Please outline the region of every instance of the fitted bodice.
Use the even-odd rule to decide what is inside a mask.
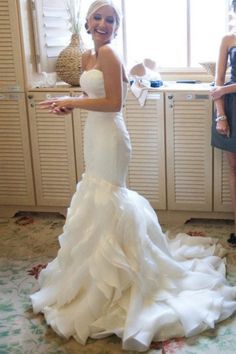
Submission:
[[[91,98],[96,98],[103,97],[105,96],[105,92],[103,75],[102,71],[101,71],[97,69],[91,69],[91,70],[83,72],[80,79],[80,83],[81,87],[86,94]],[[127,91],[127,83],[123,82],[123,101],[124,103],[126,97]]]
[[[125,182],[128,165],[130,158],[131,148],[129,136],[123,118],[122,111],[118,112],[105,112],[89,111],[88,114],[85,125],[84,136],[84,154],[86,169],[86,173],[103,179],[117,186],[124,186]],[[94,98],[105,97],[104,80],[102,71],[95,69],[83,72],[80,79],[81,87],[85,93],[86,92],[89,98]],[[127,89],[127,84],[123,82],[123,100],[125,100]]]

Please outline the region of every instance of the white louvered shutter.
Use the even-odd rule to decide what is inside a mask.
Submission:
[[[25,96],[23,93],[0,93],[0,205],[35,205],[34,196],[33,177],[32,170],[27,118]]]
[[[74,193],[76,184],[75,160],[74,153],[74,144],[72,126],[72,119],[70,115],[56,117],[46,110],[40,109],[38,102],[54,96],[66,95],[66,93],[57,93],[54,94],[34,93],[33,98],[29,98],[29,113],[33,160],[37,205],[42,206],[68,206],[70,202],[72,194]],[[29,93],[28,97],[31,97],[32,93]]]
[[[214,149],[214,211],[218,211],[229,212],[233,211],[232,202],[230,191],[229,180],[229,169],[228,162],[227,160],[224,152],[218,149]]]
[[[38,72],[44,71],[48,72],[55,71],[55,59],[63,48],[69,44],[71,35],[68,23],[68,14],[66,8],[67,2],[63,0],[31,0],[35,40],[35,47],[37,58]]]
[[[126,100],[125,115],[126,124],[130,135],[132,146],[132,158],[129,166],[128,177],[128,187],[131,189],[136,191],[148,199],[154,208],[159,209],[166,209],[166,188],[165,165],[165,145],[164,122],[164,110],[163,93],[158,93],[150,92],[147,97],[144,107],[141,107],[137,100],[130,91]]]
[[[75,150],[76,159],[77,173],[77,181],[80,181],[83,173],[85,169],[84,154],[84,128],[86,120],[88,113],[88,111],[84,110],[77,109],[76,111],[75,109],[73,116],[74,126],[74,130]]]
[[[167,145],[167,187],[168,209],[173,210],[212,211],[212,150],[210,142],[211,125],[212,107],[212,103],[208,93],[200,92],[174,92],[176,93],[166,92],[166,123]]]
[[[0,92],[11,91],[24,91],[24,87],[23,68],[22,62],[20,42],[19,25],[17,9],[17,0],[1,0],[0,3]]]

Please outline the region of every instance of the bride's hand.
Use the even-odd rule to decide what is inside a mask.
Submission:
[[[51,112],[57,115],[61,115],[62,116],[72,113],[73,109],[74,108],[68,108],[64,107],[60,108],[55,107],[54,109],[49,112]]]
[[[52,113],[59,115],[63,115],[71,113],[72,111],[75,107],[75,99],[71,97],[56,97],[40,102],[39,104],[41,109],[47,109]]]

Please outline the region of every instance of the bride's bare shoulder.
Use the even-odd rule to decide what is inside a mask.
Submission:
[[[89,63],[91,60],[91,58],[93,54],[91,49],[90,49],[86,51],[82,54],[82,69],[83,71],[86,70],[87,66],[88,68]]]

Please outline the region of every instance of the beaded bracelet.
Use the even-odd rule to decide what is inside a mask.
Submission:
[[[227,118],[225,115],[220,115],[222,116],[218,116],[215,120],[216,122],[220,121],[224,121],[228,119]]]

